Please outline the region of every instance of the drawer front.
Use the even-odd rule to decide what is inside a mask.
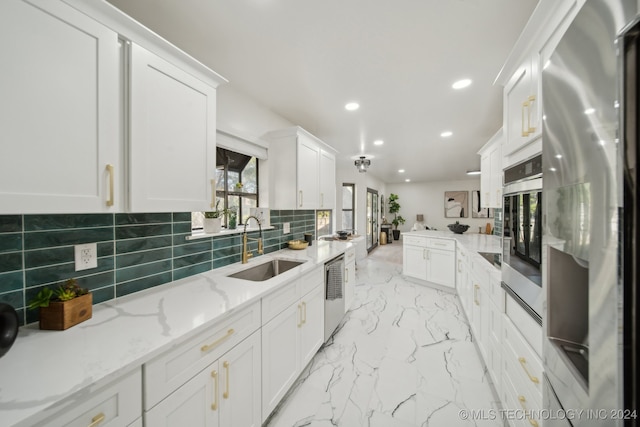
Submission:
[[[298,281],[297,279],[264,297],[261,301],[262,307],[262,324],[265,324],[288,307],[299,300]]]
[[[452,251],[455,251],[455,241],[447,239],[440,239],[429,238],[427,241],[427,247],[436,249]]]
[[[491,300],[498,310],[502,313],[504,312],[505,302],[505,293],[501,286],[500,281],[492,277],[490,277],[488,289],[488,293]]]
[[[209,330],[146,363],[144,369],[145,410],[149,410],[169,394],[181,386],[203,369],[259,328],[261,324],[260,309],[260,302],[257,302],[213,326]]]
[[[506,294],[505,297],[505,313],[510,318],[514,325],[540,358],[542,354],[542,328],[510,295]]]
[[[88,398],[79,402],[74,402],[72,407],[68,408],[59,416],[55,416],[43,425],[53,427],[63,426],[72,427],[86,427],[90,425],[105,427],[126,426],[133,423],[142,415],[142,377],[140,368],[98,392],[88,394]]]
[[[346,264],[353,260],[355,261],[355,247],[350,247],[352,248],[348,248],[345,252],[345,264]]]
[[[324,266],[320,266],[298,279],[300,284],[300,297],[304,296],[311,291],[323,286],[324,280]],[[345,265],[347,262],[345,258]],[[351,259],[355,259],[355,257]]]
[[[541,406],[543,373],[543,366],[541,360],[517,330],[511,321],[507,318],[503,316],[503,355],[505,362],[509,364],[509,369],[514,379],[514,385],[521,384],[532,392],[528,394],[535,394],[540,401],[537,403]]]
[[[403,236],[403,239],[404,245],[409,245],[423,247],[427,247],[427,240],[429,240],[425,237],[411,236]]]
[[[541,407],[534,402],[527,396],[518,391],[517,387],[507,371],[502,373],[502,388],[501,395],[502,405],[505,410],[522,410],[517,417],[511,417],[508,422],[510,426],[527,427],[542,427],[542,420],[527,418],[532,415],[540,413]]]

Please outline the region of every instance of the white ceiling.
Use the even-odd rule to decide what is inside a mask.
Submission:
[[[339,164],[354,164],[351,158],[360,155],[374,156],[369,172],[388,184],[402,182],[408,177],[413,182],[466,179],[466,170],[479,169],[480,162],[476,152],[502,125],[502,88],[493,86],[494,80],[536,5],[538,0],[122,0],[108,1],[227,78],[234,87],[291,122],[308,130],[338,150]],[[471,78],[474,84],[456,92],[450,85],[460,78]],[[362,106],[357,111],[347,112],[343,105],[355,100]],[[439,134],[447,129],[454,135],[444,140]],[[385,140],[384,146],[373,146],[375,139]]]

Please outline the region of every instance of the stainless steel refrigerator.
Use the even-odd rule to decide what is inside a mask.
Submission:
[[[546,64],[542,64],[543,140],[543,163],[544,175],[543,198],[543,290],[547,296],[543,312],[545,384],[544,398],[547,408],[572,412],[569,420],[559,417],[546,421],[544,425],[581,426],[637,426],[638,396],[637,318],[638,300],[637,255],[638,231],[637,224],[638,208],[637,167],[638,137],[636,127],[638,112],[638,72],[640,42],[636,0],[587,0]]]

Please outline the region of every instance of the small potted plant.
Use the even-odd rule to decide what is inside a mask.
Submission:
[[[399,240],[400,230],[397,229],[399,225],[405,224],[405,220],[402,216],[398,215],[400,208],[398,201],[399,197],[397,194],[391,193],[389,197],[389,212],[394,214],[394,219],[390,222],[394,225],[393,236],[394,240]]]
[[[69,279],[53,291],[45,286],[30,302],[29,309],[39,309],[39,321],[40,329],[47,330],[65,330],[92,317],[92,294],[87,289],[79,287],[75,279]]]
[[[205,233],[219,233],[221,229],[221,225],[222,217],[224,213],[224,209],[219,209],[220,200],[217,200],[215,210],[211,211],[204,212],[203,228]]]
[[[227,219],[227,225],[228,229],[236,229],[237,225],[237,209],[236,207],[232,207],[228,209],[226,209]]]

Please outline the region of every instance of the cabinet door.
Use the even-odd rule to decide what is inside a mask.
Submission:
[[[260,427],[262,423],[261,412],[261,339],[259,330],[224,355],[219,361],[220,375],[220,386],[218,398],[220,402],[220,425],[238,427]]]
[[[320,155],[320,183],[319,208],[324,209],[335,209],[336,189],[336,175],[335,156],[331,153],[321,150]]]
[[[472,300],[470,324],[474,338],[481,352],[483,357],[485,356],[484,341],[482,334],[483,329],[482,326],[483,319],[482,312],[482,288],[478,280],[474,276],[471,281]]]
[[[428,262],[427,271],[427,281],[454,288],[455,286],[455,252],[429,248],[427,251],[427,258]]]
[[[302,326],[300,329],[300,350],[301,358],[300,369],[304,368],[311,360],[323,343],[324,339],[324,286],[321,286],[304,296],[301,301],[302,319]]]
[[[298,329],[302,327],[301,316],[301,304],[293,304],[262,327],[262,415],[265,420],[294,382],[298,375],[300,363],[300,348],[298,340]]]
[[[425,248],[405,244],[403,248],[403,274],[407,276],[423,280],[427,280],[427,264],[426,255],[427,249]]]
[[[5,42],[0,49],[3,61],[0,83],[0,136],[4,149],[0,161],[0,214],[15,213],[83,213],[115,211],[118,207],[111,195],[118,184],[119,166],[119,47],[117,34],[111,30],[61,2],[4,0],[0,4],[0,34]],[[106,165],[115,166],[111,175]]]
[[[504,149],[504,154],[508,155],[523,147],[532,137],[536,131],[539,131],[537,124],[537,106],[536,91],[532,90],[532,86],[536,80],[532,75],[532,64],[529,58],[514,75],[509,83],[505,88],[505,118],[504,122],[507,127],[506,138]]]
[[[216,361],[144,414],[145,425],[157,427],[215,427],[219,425],[220,398],[215,391],[220,389],[220,373],[217,360]]]
[[[345,267],[345,313],[349,310],[355,298],[356,272],[356,265],[355,260],[347,263]]]
[[[132,44],[130,50],[130,137],[129,145],[130,165],[129,173],[130,203],[129,210],[135,212],[154,212],[199,211],[208,210],[214,200],[216,113],[216,92],[214,88],[138,45]]]
[[[304,135],[298,135],[297,148],[297,192],[298,190],[297,208],[302,209],[316,209],[318,206],[319,192],[319,164],[320,150],[316,143]]]

